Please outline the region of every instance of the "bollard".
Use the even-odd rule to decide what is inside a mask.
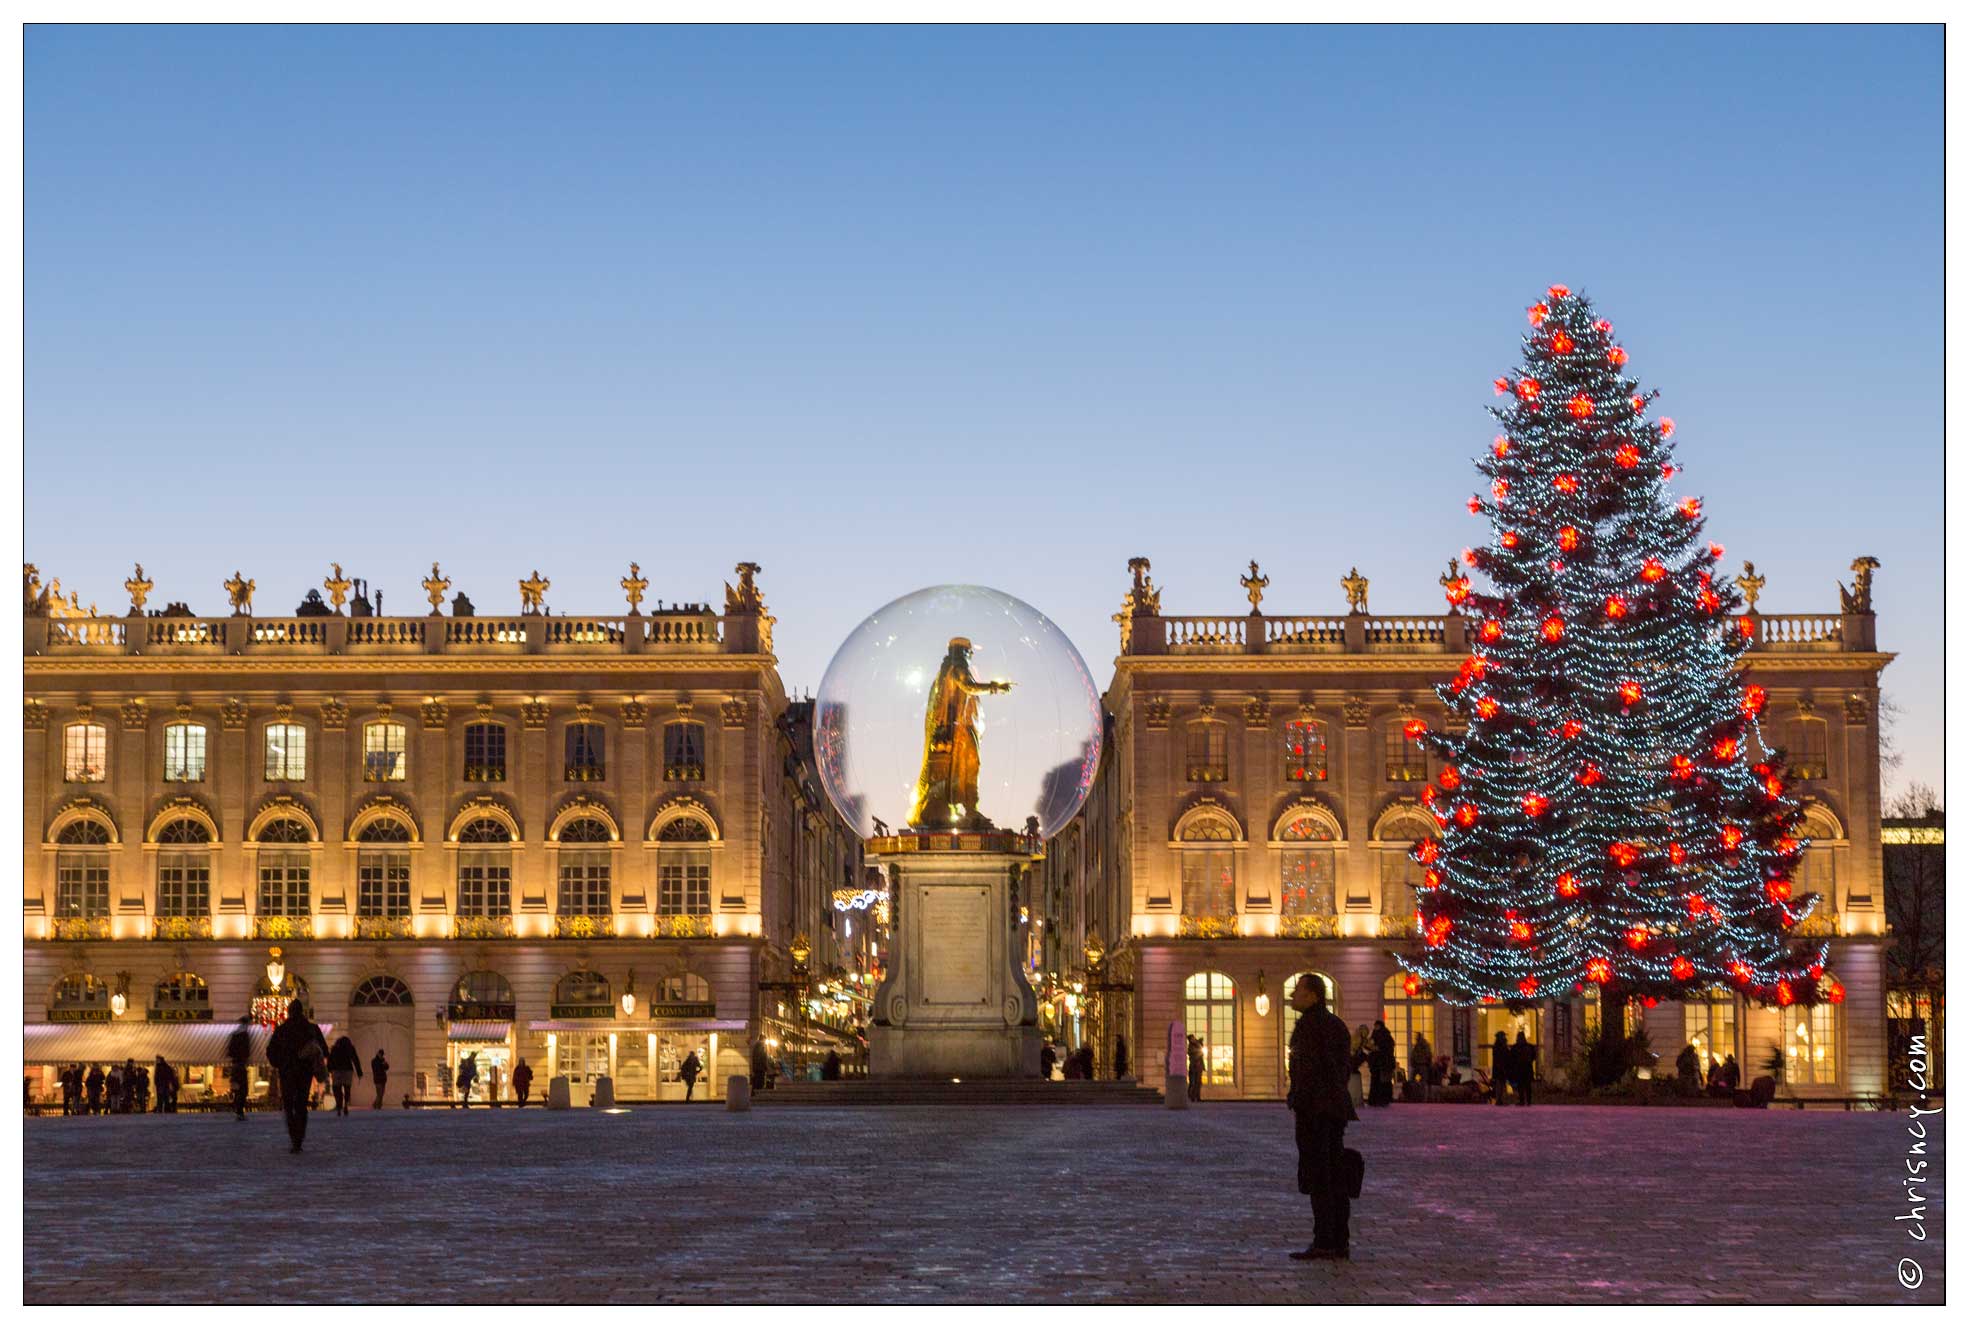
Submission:
[[[612,1077],[604,1075],[598,1077],[594,1083],[590,1106],[599,1109],[613,1108],[615,1104]]]
[[[1187,1080],[1174,1075],[1166,1075],[1164,1088],[1165,1096],[1165,1107],[1172,1110],[1186,1110],[1190,1105],[1188,1094]]]
[[[750,1082],[747,1076],[737,1074],[728,1077],[726,1087],[726,1107],[729,1112],[742,1112],[749,1111],[751,1105]]]
[[[545,1106],[550,1109],[569,1109],[571,1105],[570,1079],[564,1075],[556,1075],[550,1080]]]

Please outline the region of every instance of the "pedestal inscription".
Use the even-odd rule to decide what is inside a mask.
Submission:
[[[988,973],[990,894],[988,889],[942,887],[923,891],[920,897],[921,958],[924,1002],[929,1005],[985,1006],[991,1002],[991,986]]]

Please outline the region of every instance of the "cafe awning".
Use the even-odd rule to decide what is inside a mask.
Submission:
[[[196,1065],[223,1065],[228,1061],[227,1044],[237,1025],[231,1021],[162,1022],[127,1020],[85,1023],[28,1023],[23,1026],[24,1063],[29,1065],[71,1062],[121,1062],[133,1059],[147,1064],[160,1055],[171,1063]],[[253,1064],[263,1063],[270,1028],[249,1024]],[[321,1024],[322,1031],[332,1042],[334,1025]]]
[[[747,1027],[746,1021],[705,1017],[693,1017],[643,1020],[594,1019],[570,1019],[531,1021],[528,1027],[532,1033],[589,1033],[643,1034],[685,1032],[708,1033],[744,1033]]]
[[[510,1021],[452,1020],[448,1026],[448,1042],[503,1043],[508,1040],[512,1026]]]

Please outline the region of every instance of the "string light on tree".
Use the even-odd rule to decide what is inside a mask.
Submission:
[[[1409,981],[1452,1001],[1566,999],[1591,982],[1614,1000],[1660,1001],[1726,984],[1765,1004],[1836,1000],[1819,982],[1826,948],[1794,935],[1820,901],[1795,887],[1800,812],[1758,728],[1769,697],[1736,677],[1736,659],[1757,635],[1756,621],[1717,569],[1722,547],[1705,542],[1701,498],[1671,494],[1673,422],[1648,415],[1657,395],[1629,376],[1630,354],[1585,297],[1555,285],[1530,307],[1518,368],[1495,379],[1497,433],[1475,464],[1485,487],[1467,505],[1491,524],[1492,538],[1467,552],[1468,573],[1445,583],[1449,602],[1475,619],[1481,648],[1438,693],[1468,727],[1454,734],[1409,721],[1403,733],[1442,757],[1441,781],[1423,796],[1445,833],[1413,851],[1428,870],[1418,911],[1422,943],[1405,958]]]

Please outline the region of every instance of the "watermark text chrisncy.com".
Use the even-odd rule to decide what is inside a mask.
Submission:
[[[1923,1034],[1913,1034],[1909,1046],[1909,1086],[1917,1092],[1921,1102],[1910,1106],[1909,1145],[1901,1179],[1907,1211],[1896,1218],[1912,1241],[1925,1243],[1927,1239],[1926,1215],[1927,1195],[1921,1188],[1927,1185],[1929,1131],[1922,1118],[1940,1113],[1943,1109],[1920,1106],[1928,1101],[1926,1042]],[[1897,1268],[1897,1279],[1905,1289],[1919,1288],[1926,1277],[1921,1264],[1911,1257],[1902,1257]]]

